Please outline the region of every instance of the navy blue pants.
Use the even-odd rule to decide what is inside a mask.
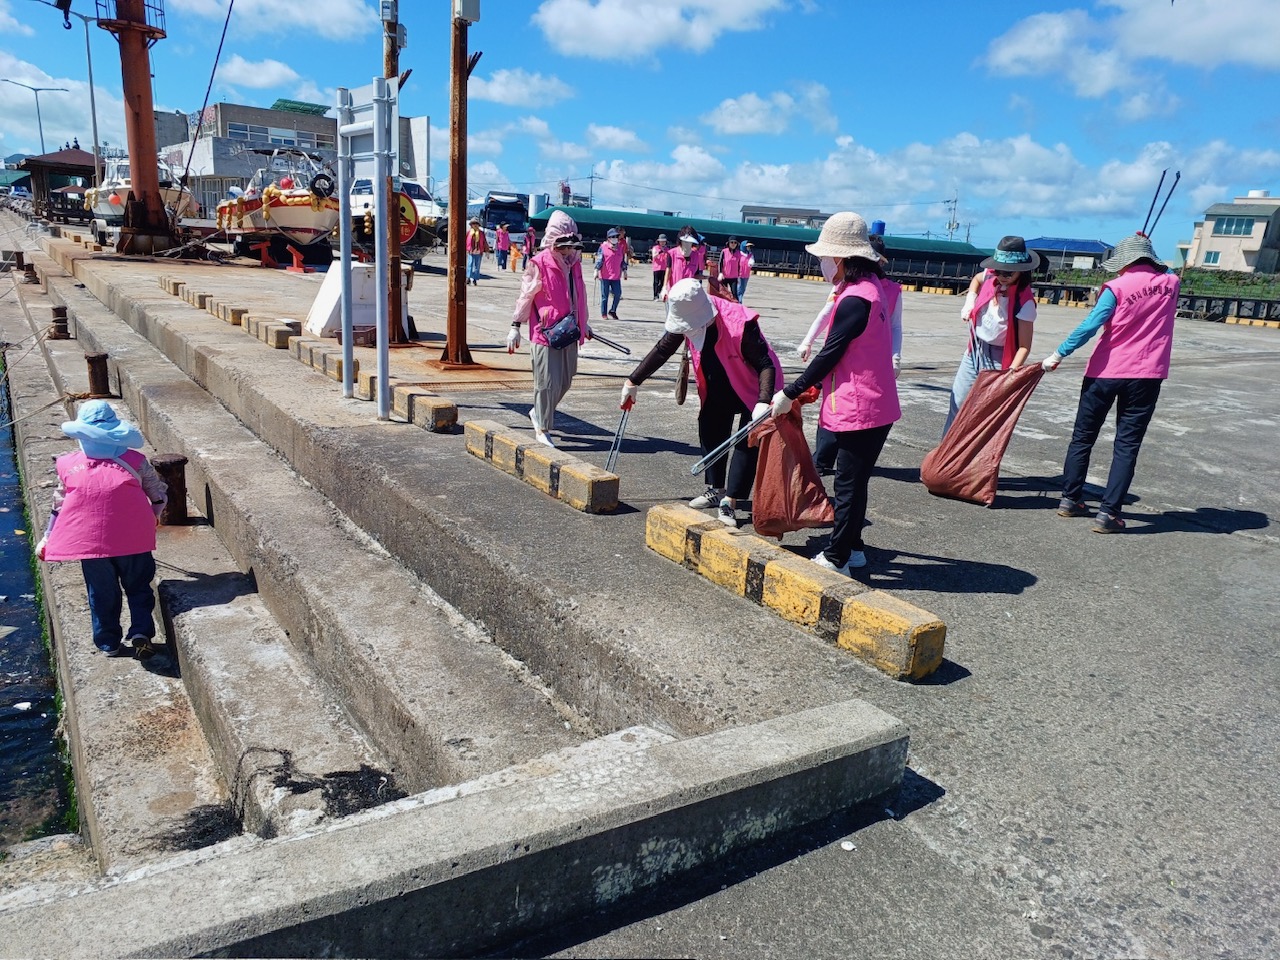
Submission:
[[[118,647],[124,635],[121,627],[122,597],[127,598],[130,620],[128,636],[153,639],[156,631],[153,619],[154,597],[151,584],[157,570],[151,551],[127,556],[80,560],[87,589],[94,644],[104,651]]]
[[[1063,497],[1074,502],[1081,501],[1093,447],[1113,405],[1116,410],[1116,435],[1113,447],[1113,457],[1106,487],[1098,512],[1117,518],[1134,476],[1139,451],[1156,406],[1163,381],[1159,379],[1140,378],[1122,379],[1084,377],[1076,419],[1064,466]]]

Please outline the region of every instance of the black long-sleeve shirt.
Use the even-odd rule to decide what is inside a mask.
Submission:
[[[871,303],[865,299],[854,295],[842,299],[838,304],[822,350],[811,361],[803,373],[782,391],[793,400],[810,387],[821,382],[836,366],[854,340],[864,332],[869,321]]]
[[[741,355],[748,365],[757,371],[759,378],[758,402],[769,403],[775,390],[775,369],[769,353],[769,348],[756,321],[745,324],[741,341]],[[707,330],[703,346],[700,352],[702,373],[708,390],[716,392],[734,389],[714,348],[718,342],[719,328],[714,322]],[[627,379],[638,386],[658,371],[680,348],[685,335],[669,332],[664,334]]]

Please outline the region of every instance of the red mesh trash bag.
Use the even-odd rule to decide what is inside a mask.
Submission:
[[[925,456],[921,466],[921,479],[930,493],[989,506],[995,499],[1000,463],[1021,413],[1044,372],[1039,363],[1032,363],[1012,372],[984,371],[979,374],[972,389],[962,404],[950,429],[939,445]]]
[[[829,527],[834,524],[834,513],[816,468],[803,429],[801,406],[807,399],[803,396],[785,416],[767,420],[750,433],[749,443],[760,448],[752,501],[752,526],[759,535],[780,538],[787,532],[799,529]]]

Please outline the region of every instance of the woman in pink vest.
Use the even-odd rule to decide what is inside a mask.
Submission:
[[[840,212],[827,219],[816,242],[805,248],[821,259],[823,273],[837,289],[831,323],[824,346],[801,375],[772,397],[772,411],[776,417],[788,412],[797,397],[812,386],[821,384],[822,394],[819,424],[834,435],[837,450],[833,488],[834,524],[828,546],[813,562],[846,575],[867,563],[861,531],[865,520],[870,477],[892,426],[901,417],[894,369],[890,295],[886,293],[879,255],[870,242],[866,222],[856,213]]]
[[[739,251],[739,242],[736,237],[730,237],[720,255],[718,269],[718,280],[728,288],[738,302],[742,301],[742,292],[738,282],[744,268],[745,256]]]
[[[755,261],[754,260],[753,245],[752,241],[746,241],[741,244],[742,270],[738,280],[739,296],[740,303],[743,300]]]
[[[618,320],[617,308],[622,296],[622,280],[626,277],[627,255],[627,248],[617,228],[609,228],[605,241],[598,249],[595,264],[595,279],[600,281],[601,304],[600,309],[601,320],[609,319]]]
[[[502,222],[496,229],[494,245],[496,261],[499,269],[505,271],[507,267],[511,242],[508,225]]]
[[[479,218],[471,217],[465,239],[465,248],[468,258],[468,262],[466,278],[471,285],[478,285],[483,254],[489,249],[487,240]]]
[[[667,245],[667,234],[660,234],[650,252],[653,275],[653,300],[657,301],[660,297],[665,284],[670,257],[670,251]]]
[[[669,289],[681,280],[691,278],[702,279],[698,237],[692,226],[681,227],[676,246],[670,252],[667,283]]]
[[[992,255],[981,262],[982,272],[973,278],[960,317],[970,325],[969,345],[954,378],[948,414],[942,433],[946,434],[981,370],[1018,370],[1025,362],[1030,350],[1037,307],[1030,281],[1040,262],[1039,254],[1027,250],[1022,237],[1005,236]]]
[[[145,442],[134,425],[120,421],[110,403],[93,399],[81,406],[76,420],[63,423],[63,432],[79,441],[80,450],[57,458],[58,484],[46,533],[36,547],[37,556],[46,562],[80,561],[86,585],[94,642],[98,649],[112,657],[130,654],[121,626],[122,596],[127,599],[130,621],[127,637],[133,653],[143,660],[154,653],[154,596],[151,585],[156,569],[153,556],[158,520],[166,502],[166,487],[139,449]]]
[[[535,254],[537,247],[537,235],[534,227],[531,223],[527,229],[525,236],[523,250],[524,261],[524,266],[527,267],[528,262]]]
[[[509,354],[514,352],[521,344],[521,326],[527,318],[530,324],[529,337],[534,386],[533,406],[529,413],[537,442],[555,447],[549,436],[557,406],[570,389],[576,370],[580,343],[592,336],[586,319],[587,301],[581,263],[582,241],[575,221],[561,210],[550,215],[542,242],[542,250],[531,259],[526,267],[507,340]],[[578,339],[558,350],[549,344],[546,333],[569,314],[575,317],[579,333]]]
[[[698,419],[699,438],[704,455],[725,442],[734,431],[734,420],[737,416],[739,428],[768,413],[770,397],[781,378],[781,366],[759,327],[757,314],[732,301],[709,296],[697,279],[687,278],[671,286],[667,302],[666,332],[630,375],[622,388],[621,407],[629,410],[636,400],[639,385],[649,378],[687,342],[700,400]],[[735,445],[730,464],[723,457],[706,470],[707,490],[689,502],[695,508],[716,508],[718,520],[736,528],[738,500],[751,498],[759,450],[744,437]]]
[[[1125,530],[1121,509],[1135,473],[1137,458],[1164,380],[1168,377],[1180,281],[1158,258],[1149,239],[1141,233],[1123,239],[1103,267],[1120,275],[1105,284],[1094,309],[1042,365],[1049,372],[1101,330],[1101,337],[1086,367],[1073,434],[1065,459],[1063,493],[1057,514],[1066,517],[1082,517],[1090,513],[1082,497],[1092,449],[1113,405],[1117,406],[1116,433],[1107,485],[1096,514],[1093,532],[1112,533]]]

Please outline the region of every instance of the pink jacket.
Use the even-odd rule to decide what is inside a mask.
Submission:
[[[1103,286],[1116,296],[1117,306],[1110,319],[1104,324],[1100,339],[1090,358],[1085,375],[1092,378],[1127,378],[1166,379],[1169,373],[1173,331],[1180,285],[1178,276],[1143,264],[1137,264]]]
[[[892,339],[889,308],[892,294],[886,296],[877,280],[868,278],[846,286],[837,295],[835,307],[846,297],[856,296],[870,302],[870,314],[866,330],[852,341],[824,383],[819,424],[832,432],[847,432],[872,428],[895,422],[902,417],[892,365]]]
[[[126,556],[153,551],[156,545],[156,514],[140,481],[113,460],[87,457],[83,452],[78,451],[58,457],[56,469],[66,496],[47,540],[44,559],[51,562]],[[145,462],[145,457],[139,450],[128,450],[120,458],[138,471]]]
[[[710,300],[717,310],[714,322],[719,330],[715,351],[736,393],[750,411],[759,401],[759,373],[742,357],[741,348],[742,336],[747,323],[758,320],[759,314],[735,302],[712,296]],[[706,402],[706,385],[701,366],[701,351],[689,340],[690,361],[695,374],[700,401]],[[775,369],[775,384],[782,384],[782,368],[771,346],[768,353]]]
[[[487,240],[483,231],[481,230],[476,231],[468,230],[465,242],[465,251],[470,254],[487,252],[488,248]]]
[[[530,319],[529,341],[546,346],[548,342],[545,332],[573,310],[569,282],[573,283],[576,289],[578,327],[580,332],[579,343],[584,342],[586,333],[588,305],[580,260],[572,266],[568,282],[560,263],[552,251],[545,250],[532,257],[531,262],[538,269],[541,286],[533,298],[533,308],[535,316]]]

